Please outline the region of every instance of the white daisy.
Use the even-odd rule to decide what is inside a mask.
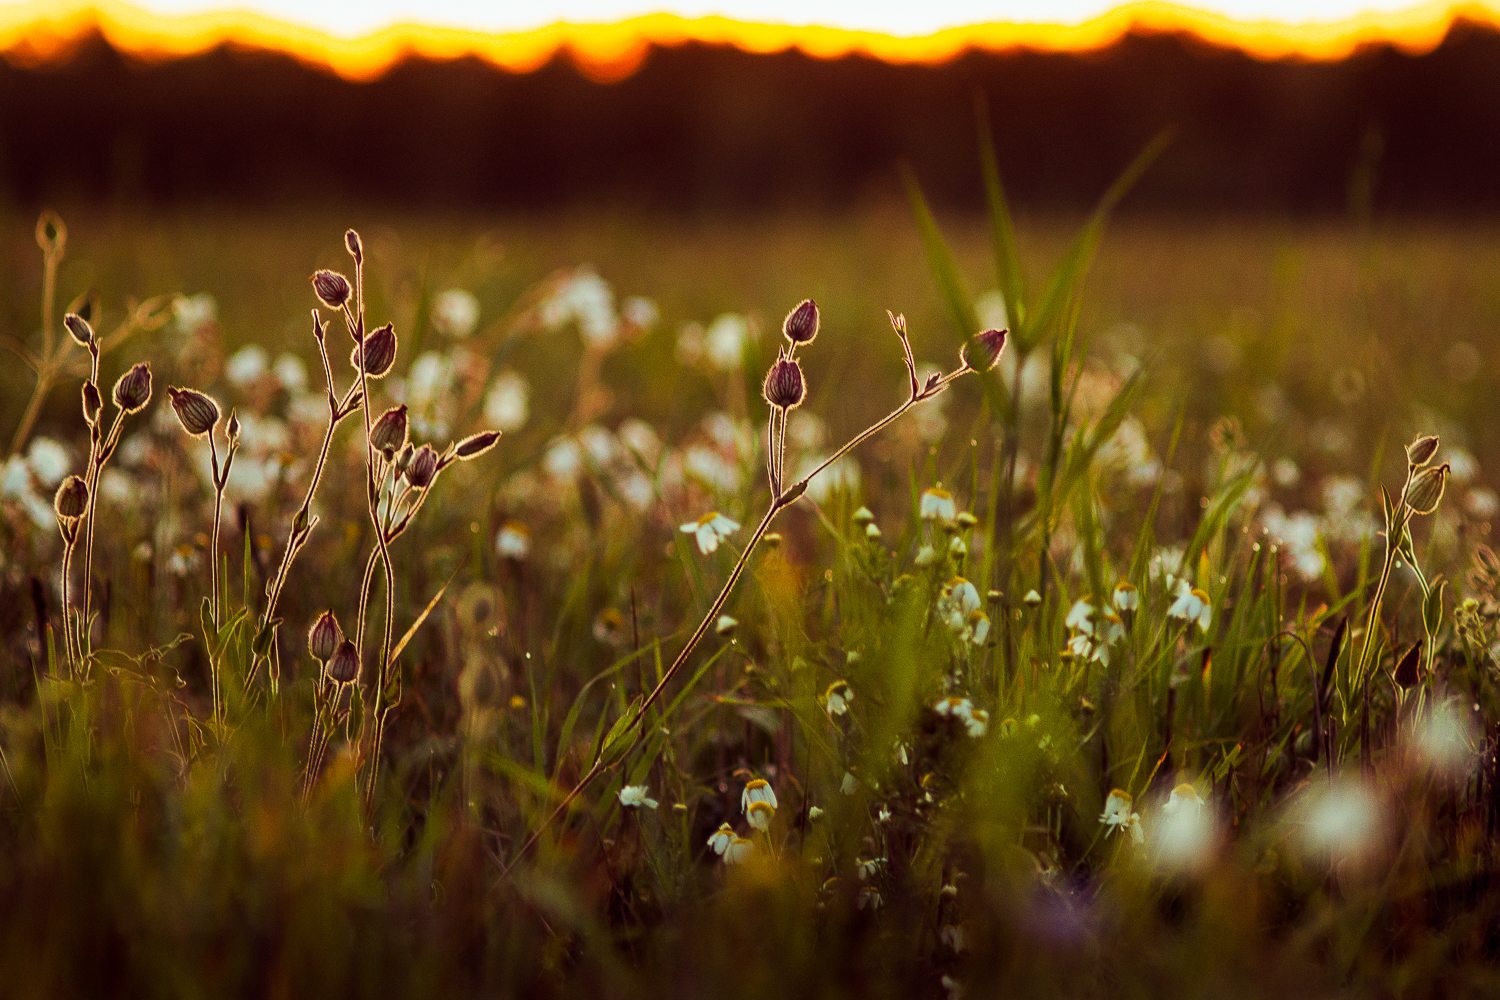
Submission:
[[[628,785],[621,788],[617,794],[622,807],[644,807],[657,810],[659,804],[657,800],[648,797],[649,788],[644,785]]]
[[[733,829],[728,823],[723,823],[708,839],[707,844],[718,856],[723,856],[728,848],[737,837]]]
[[[470,336],[477,326],[480,313],[479,300],[470,292],[455,288],[443,291],[434,298],[431,310],[431,323],[438,331],[452,338],[461,339]]]
[[[681,525],[681,531],[695,536],[698,547],[703,554],[709,554],[715,551],[719,545],[720,541],[739,529],[740,525],[731,519],[711,510],[694,522]]]
[[[742,794],[742,810],[749,813],[752,803],[763,802],[769,805],[773,810],[777,808],[778,804],[774,791],[765,779],[755,778],[745,784]]]
[[[843,715],[848,712],[850,703],[854,700],[854,693],[846,681],[837,680],[830,684],[825,694],[825,709],[830,717]]]
[[[1123,832],[1128,829],[1135,843],[1141,843],[1145,840],[1141,826],[1139,813],[1131,811],[1133,800],[1131,795],[1119,789],[1110,791],[1100,821],[1110,828],[1109,833]]]
[[[1211,623],[1212,615],[1209,595],[1201,589],[1193,588],[1185,580],[1178,582],[1176,599],[1167,612],[1168,616],[1177,618],[1190,622],[1196,621],[1201,630],[1207,631]]]
[[[512,521],[506,523],[497,534],[495,544],[497,553],[503,558],[520,560],[526,557],[529,546],[529,533],[525,526],[518,522]]]
[[[750,839],[735,837],[727,846],[723,853],[724,863],[729,864],[739,864],[749,859],[755,851],[754,844]]]
[[[925,491],[920,498],[919,511],[920,517],[925,520],[954,521],[957,515],[956,504],[951,494],[940,486],[935,486]]]

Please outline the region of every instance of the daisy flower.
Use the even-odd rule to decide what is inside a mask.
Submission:
[[[649,788],[645,785],[626,785],[619,790],[618,795],[620,803],[623,807],[644,807],[654,809],[658,808],[658,801],[648,796]]]
[[[940,486],[935,486],[925,491],[920,498],[919,511],[921,519],[926,520],[954,521],[957,515],[956,504],[951,494]]]
[[[681,531],[695,536],[696,542],[701,553],[709,554],[715,551],[721,541],[740,528],[739,524],[731,519],[711,510],[696,521],[681,525]]]

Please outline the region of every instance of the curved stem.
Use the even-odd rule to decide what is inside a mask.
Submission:
[[[90,469],[91,480],[88,484],[83,582],[84,594],[84,608],[80,638],[88,634],[90,627],[92,589],[90,585],[92,570],[95,528],[95,512],[97,505],[97,489],[104,465],[116,444],[122,429],[125,414],[122,410],[117,413],[103,448],[98,451],[96,456],[91,456]]]

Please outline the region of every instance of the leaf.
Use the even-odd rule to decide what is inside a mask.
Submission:
[[[448,579],[436,593],[405,633],[393,649],[386,667],[394,663],[436,606],[466,561],[466,556],[458,564]]]
[[[570,741],[577,722],[586,701],[586,695],[595,683],[619,672],[648,651],[659,647],[659,639],[649,646],[634,652],[624,657],[592,678],[581,687],[568,711],[561,728],[556,751],[554,756],[555,766],[559,766],[570,748]]]
[[[1423,618],[1425,630],[1429,639],[1435,639],[1442,623],[1443,613],[1443,597],[1446,586],[1446,581],[1438,578],[1425,596],[1423,606]]]
[[[979,330],[979,322],[955,260],[945,242],[914,175],[908,166],[903,165],[901,172],[929,265],[938,284],[946,309],[958,335],[957,342],[961,343]]]
[[[1324,671],[1315,695],[1318,699],[1319,708],[1326,712],[1328,704],[1328,693],[1332,685],[1336,667],[1347,632],[1348,616],[1346,615],[1336,627],[1329,649]]]
[[[621,760],[635,743],[639,733],[634,724],[638,719],[642,698],[638,696],[610,729],[602,744],[596,764],[609,767]]]

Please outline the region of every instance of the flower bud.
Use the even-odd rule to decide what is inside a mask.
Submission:
[[[497,443],[501,436],[501,432],[492,430],[471,435],[458,443],[455,450],[455,456],[460,460],[467,461],[478,457],[488,451]]]
[[[436,474],[438,462],[438,455],[429,445],[424,444],[413,456],[405,471],[405,476],[412,487],[419,489],[425,489],[430,485]]]
[[[408,433],[408,408],[404,403],[383,413],[371,428],[369,438],[370,444],[385,455],[389,461],[406,444]]]
[[[240,434],[241,426],[237,416],[237,409],[232,409],[226,427],[226,434],[228,439],[232,442],[236,442]]]
[[[401,475],[405,474],[415,454],[415,447],[409,440],[395,459],[395,465],[397,473]]]
[[[1426,465],[1436,452],[1439,446],[1439,438],[1434,435],[1418,436],[1406,449],[1409,464],[1414,468],[1420,468]]]
[[[119,378],[115,384],[112,395],[115,404],[123,413],[132,414],[142,409],[150,400],[152,393],[152,377],[148,363],[143,362],[137,364]]]
[[[82,516],[86,510],[89,496],[87,484],[82,478],[75,474],[67,477],[59,487],[54,497],[54,507],[58,516],[66,520],[74,520]]]
[[[317,298],[330,308],[341,309],[348,301],[352,292],[349,281],[340,273],[325,269],[316,271],[311,279]]]
[[[799,364],[790,358],[782,357],[773,364],[766,377],[763,387],[763,395],[768,404],[775,408],[789,410],[799,405],[805,397],[806,387]]]
[[[1412,646],[1400,660],[1395,669],[1393,677],[1395,683],[1404,690],[1409,690],[1417,685],[1420,679],[1420,659],[1421,643]]]
[[[351,229],[346,231],[345,241],[347,249],[357,264],[362,264],[363,256],[362,242],[357,232]]]
[[[210,397],[203,393],[190,389],[180,389],[168,386],[168,391],[171,398],[171,404],[186,432],[192,437],[200,437],[210,432],[219,420],[220,412],[217,403]]]
[[[94,333],[88,321],[82,316],[76,313],[68,313],[64,318],[64,325],[74,340],[81,346],[87,347],[94,341]]]
[[[819,313],[816,303],[810,299],[800,302],[784,319],[783,330],[784,335],[793,345],[810,344],[819,332]]]
[[[352,642],[345,637],[338,645],[331,659],[327,661],[325,669],[328,677],[337,683],[342,684],[352,682],[358,675],[359,663],[357,650]]]
[[[311,627],[308,634],[308,648],[311,655],[321,663],[325,663],[334,656],[343,636],[333,612],[329,610],[321,614]]]
[[[989,330],[970,337],[961,350],[961,359],[966,369],[978,372],[985,372],[994,367],[1005,345],[1008,331],[1004,330]]]
[[[1414,514],[1429,514],[1435,511],[1442,497],[1450,467],[1447,462],[1440,466],[1424,469],[1415,476],[1407,492],[1406,501]]]
[[[86,423],[91,426],[96,423],[102,406],[102,401],[97,388],[91,380],[85,380],[82,386],[82,410]]]
[[[351,366],[358,372],[361,348],[364,352],[365,374],[372,378],[381,378],[389,372],[395,360],[397,349],[397,338],[391,324],[385,324],[365,337],[362,345],[355,345],[351,353]]]

